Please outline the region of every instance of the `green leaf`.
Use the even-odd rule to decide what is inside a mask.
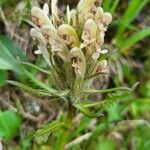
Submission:
[[[124,97],[129,96],[127,95],[131,92],[119,92],[119,93],[111,95],[112,96],[106,97],[106,99],[105,100],[95,101],[97,102],[89,101],[89,100],[86,102],[81,102],[77,104],[74,104],[76,108],[80,110],[82,113],[87,114],[87,116],[88,116],[90,112],[89,109],[92,108],[99,108],[97,109],[101,111],[109,109],[111,107],[118,102],[118,101],[123,100]]]
[[[23,51],[23,50],[20,49],[16,47],[13,41],[13,39],[12,41],[9,37],[5,36],[0,36],[0,39],[3,44],[13,56],[16,60],[18,59],[22,61],[27,61],[28,59],[26,55]]]
[[[112,0],[104,0],[103,4],[102,2],[103,6],[103,7],[105,11],[109,11],[110,10],[110,6],[112,2]]]
[[[38,66],[28,62],[19,62],[22,64],[29,66],[38,70],[44,73],[49,74],[51,72],[49,71],[48,71],[39,67]]]
[[[110,13],[113,13],[116,9],[120,1],[121,0],[114,0],[114,1],[110,10]]]
[[[85,90],[82,92],[89,93],[105,93],[119,91],[129,91],[133,90],[127,87],[117,87],[115,88],[107,89],[101,90],[91,89]]]
[[[116,147],[113,141],[107,138],[100,138],[98,143],[96,145],[96,149],[94,150],[115,150],[116,148]]]
[[[0,0],[0,6],[2,6],[7,7],[8,5],[12,7],[13,5],[14,7],[17,2],[17,0]]]
[[[8,62],[4,59],[2,58],[0,58],[0,69],[3,70],[12,70],[13,68],[13,66]]]
[[[39,80],[32,74],[25,69],[23,69],[26,76],[36,85],[40,88],[45,90],[46,92],[56,96],[61,97],[67,94],[68,94],[69,91],[68,90],[64,91],[58,91],[55,89],[44,83]]]
[[[15,136],[16,136],[17,133],[21,124],[20,118],[14,113],[10,111],[3,111],[5,112],[0,112],[0,137],[5,139],[7,140],[11,139]]]
[[[23,89],[28,92],[37,96],[53,96],[51,94],[41,90],[42,89],[34,89],[31,87],[22,83],[17,82],[15,81],[7,80],[7,83],[11,84]]]
[[[59,128],[64,124],[58,121],[54,121],[44,126],[40,129],[37,130],[34,135],[35,140],[37,143],[41,143],[46,142],[50,134],[50,133]]]
[[[97,113],[95,113],[91,111],[87,108],[82,105],[78,104],[74,104],[75,107],[82,113],[86,116],[90,118],[100,117],[102,115],[101,112]]]
[[[140,89],[140,93],[141,91],[142,96],[149,98],[150,98],[150,80],[148,80],[145,84],[141,85]]]
[[[141,40],[148,36],[150,36],[150,27],[144,29],[140,31],[139,31],[131,36],[126,39],[128,40],[126,40],[121,44],[121,48],[123,49],[127,49],[134,45]]]
[[[129,111],[132,115],[133,116],[138,117],[142,115],[140,114],[144,114],[149,113],[150,107],[150,98],[134,98],[130,105],[127,105],[129,106],[125,109],[129,110]]]
[[[0,36],[0,68],[5,69],[12,70],[16,73],[20,74],[21,76],[22,72],[20,69],[18,62],[18,60],[27,60],[27,58],[20,49],[16,48],[13,43],[12,40],[11,41],[8,37],[4,36]]]
[[[20,73],[20,71],[18,67],[16,59],[14,58],[7,48],[6,45],[3,44],[0,38],[0,58],[4,60],[6,61],[4,62],[8,62],[6,63],[11,64],[12,67],[11,67],[13,71],[18,72],[16,73]]]
[[[0,87],[2,87],[5,83],[5,82],[7,79],[7,71],[5,70],[0,70]]]
[[[91,118],[86,118],[88,117],[83,116],[81,120],[79,126],[78,124],[78,128],[72,133],[74,134],[71,134],[71,137],[72,139],[79,136],[79,135],[83,133],[86,128],[88,128],[89,124],[91,120]]]
[[[122,18],[122,22],[126,22],[124,23],[130,25],[131,23],[138,15],[144,7],[149,1],[150,0],[142,0],[144,1],[138,0],[131,0],[131,3],[130,1],[129,5]],[[120,42],[121,41],[123,41],[123,36],[122,36],[124,32],[126,29],[126,27],[122,24],[120,24],[118,30],[116,34],[116,41],[118,45]]]
[[[108,108],[107,110],[108,114],[108,118],[109,122],[116,121],[118,121],[121,117],[121,106],[117,105],[119,104],[114,104],[114,105]]]

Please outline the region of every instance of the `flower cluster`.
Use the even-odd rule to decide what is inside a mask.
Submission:
[[[108,25],[112,22],[112,17],[110,13],[104,12],[101,6],[96,7],[97,0],[81,0],[78,5],[76,9],[70,10],[69,6],[67,6],[66,11],[66,15],[60,11],[57,7],[57,0],[51,0],[51,17],[49,14],[49,8],[47,4],[43,5],[43,10],[37,7],[33,7],[31,11],[32,19],[35,26],[30,32],[32,38],[38,42],[38,50],[34,52],[37,54],[42,54],[49,66],[55,66],[54,73],[62,89],[69,88],[74,92],[73,97],[76,95],[79,99],[81,98],[80,94],[83,88],[87,88],[89,86],[89,82],[85,84],[85,80],[90,77],[106,68],[107,64],[106,60],[98,61],[102,54],[108,53],[106,49],[102,49],[104,42],[104,38]]]

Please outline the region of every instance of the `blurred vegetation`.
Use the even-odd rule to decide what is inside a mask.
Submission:
[[[119,149],[124,150],[128,149],[135,150],[149,150],[150,144],[150,9],[150,0],[130,0],[126,1],[116,0],[103,0],[103,6],[104,10],[112,13],[113,17],[113,21],[106,34],[105,41],[105,46],[109,51],[107,58],[109,60],[110,72],[109,79],[101,78],[94,82],[100,83],[97,88],[102,89],[107,85],[108,88],[124,86],[132,87],[133,91],[122,93],[118,91],[100,95],[101,100],[106,99],[112,101],[102,109],[103,117],[89,118],[79,113],[77,115],[74,119],[74,123],[69,137],[68,149],[77,150],[83,149],[84,150],[90,149],[101,150],[112,150]],[[42,57],[33,55],[33,52],[36,48],[31,39],[29,34],[29,30],[31,27],[29,23],[30,17],[30,10],[32,5],[37,5],[42,6],[44,2],[48,2],[50,1],[34,0],[0,0],[0,138],[4,149],[9,150],[27,150],[31,149],[38,150],[50,150],[55,148],[54,144],[57,136],[59,135],[59,125],[57,121],[48,127],[52,129],[50,136],[38,136],[38,143],[33,141],[32,136],[34,131],[35,131],[44,124],[57,119],[63,120],[64,115],[62,110],[66,110],[62,106],[62,102],[46,99],[47,93],[39,91],[35,91],[31,87],[31,85],[36,88],[43,83],[37,82],[35,77],[44,81],[46,80],[48,84],[53,84],[51,78],[48,74],[50,73]],[[60,8],[67,4],[74,8],[78,1],[64,0],[59,2]],[[13,84],[17,84],[18,87],[11,86],[9,80],[14,80]],[[34,95],[28,95],[25,91],[32,93]],[[22,83],[23,84],[18,84],[17,80]],[[35,92],[39,97],[34,96]],[[115,102],[111,99],[118,99]]]

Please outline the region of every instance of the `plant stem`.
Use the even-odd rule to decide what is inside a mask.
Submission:
[[[69,102],[68,105],[68,111],[65,122],[65,128],[63,128],[61,133],[60,134],[60,135],[56,144],[56,146],[55,150],[64,150],[65,146],[67,143],[70,131],[72,124],[73,119],[75,115],[76,110],[74,106],[73,106],[71,102]]]

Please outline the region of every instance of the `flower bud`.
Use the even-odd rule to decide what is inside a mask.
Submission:
[[[43,7],[43,10],[48,16],[49,12],[49,7],[47,3],[45,3]]]
[[[77,7],[79,15],[79,23],[81,23],[85,20],[82,18],[87,18],[86,15],[87,17],[88,13],[92,7],[96,0],[80,0],[80,1]]]
[[[46,25],[44,25],[44,27],[43,25],[41,29],[43,36],[44,34],[47,39],[49,44],[50,44],[52,52],[53,52],[59,56],[63,61],[68,61],[68,57],[69,51],[66,45],[62,39],[57,35],[57,31],[51,27]]]
[[[56,20],[59,20],[59,16],[58,16],[58,8],[57,7],[58,0],[51,0],[51,14],[52,14],[52,19],[53,19],[53,22],[54,24],[56,23]],[[55,19],[57,19],[55,20]]]
[[[43,45],[46,46],[47,43],[46,40],[42,34],[39,29],[32,28],[30,31],[30,34],[33,39],[38,41],[39,42]]]
[[[97,9],[95,15],[95,20],[98,25],[100,22],[102,22],[103,18],[103,14],[104,12],[102,8],[101,7],[97,7]]]
[[[47,45],[47,41],[46,40],[40,31],[41,30],[35,29],[31,29],[30,32],[31,37],[36,40],[37,40],[39,44],[38,47],[39,48],[36,52],[35,50],[35,54],[42,54],[48,64],[50,65],[49,54],[46,47]]]
[[[92,43],[96,42],[96,38],[98,30],[96,23],[93,21],[95,20],[89,19],[85,22],[83,30],[82,37],[81,37],[83,41],[83,44],[86,46]]]
[[[97,36],[97,44],[101,46],[104,44],[104,40],[105,32],[103,31],[100,32],[99,30],[99,34]]]
[[[76,26],[77,22],[77,14],[76,9],[75,11],[74,9],[70,11],[71,22],[73,26]]]
[[[100,50],[102,51],[99,53],[104,54],[108,53],[108,50],[106,49],[102,49],[104,50]]]
[[[39,27],[44,26],[42,25],[46,25],[53,26],[51,21],[48,17],[46,12],[39,8],[34,6],[33,8],[32,6],[31,13],[33,22]]]
[[[70,25],[71,18],[71,14],[69,6],[67,4],[66,16],[68,25],[69,23]]]
[[[105,14],[104,12],[103,18],[103,22],[107,25],[109,25],[112,21],[112,15],[110,13],[106,12]]]
[[[79,77],[84,78],[85,75],[86,65],[84,54],[79,48],[76,47],[70,50],[70,57],[72,62],[72,66],[74,69],[74,70],[76,77]]]
[[[106,59],[105,59],[101,61],[97,63],[97,64],[93,72],[93,74],[104,72],[106,70],[108,63]]]
[[[79,47],[79,39],[77,34],[75,30],[72,26],[66,24],[62,24],[64,25],[59,26],[58,31],[58,35],[64,40],[66,44],[70,46],[71,48],[75,47]]]

